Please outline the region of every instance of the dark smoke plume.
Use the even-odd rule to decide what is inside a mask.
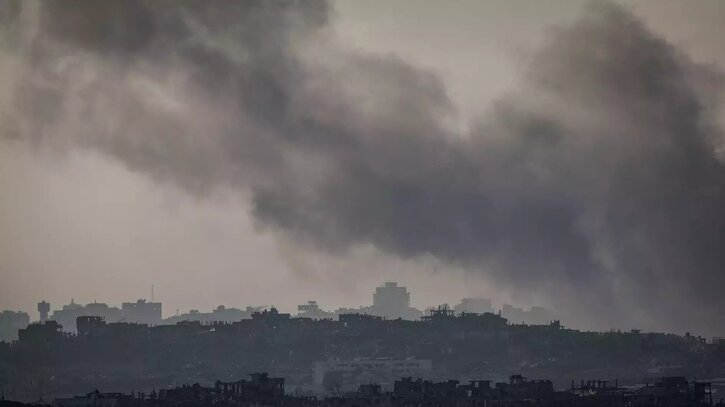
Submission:
[[[329,32],[330,6],[322,1],[251,1],[237,2],[112,0],[101,2],[59,0],[40,4],[6,1],[0,10],[4,33],[2,71],[5,77],[1,131],[5,138],[61,149],[78,146],[103,151],[130,168],[200,195],[222,187],[252,192],[254,218],[262,226],[321,251],[342,252],[363,243],[404,258],[426,255],[493,277],[499,284],[547,295],[562,313],[592,320],[600,326],[636,326],[721,333],[725,322],[725,169],[718,154],[723,133],[714,120],[723,83],[720,74],[696,64],[646,28],[630,12],[609,3],[591,4],[577,23],[558,29],[532,59],[519,91],[501,99],[467,134],[457,134],[448,124],[455,113],[439,78],[397,59],[343,49]]]

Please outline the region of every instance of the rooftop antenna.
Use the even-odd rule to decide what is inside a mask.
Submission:
[[[154,302],[154,285],[151,285],[151,302]]]

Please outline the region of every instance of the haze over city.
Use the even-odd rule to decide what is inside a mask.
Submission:
[[[373,289],[388,280],[407,286],[416,309],[478,296],[525,307],[546,306],[568,326],[586,329],[638,329],[725,336],[725,168],[723,164],[725,3],[718,1],[421,1],[241,2],[205,9],[194,2],[178,8],[167,2],[113,1],[88,4],[5,0],[0,7],[0,308],[36,313],[36,303],[105,302],[114,305],[149,297],[152,284],[167,317],[191,309],[272,305],[289,312],[310,299],[329,309],[370,304]]]

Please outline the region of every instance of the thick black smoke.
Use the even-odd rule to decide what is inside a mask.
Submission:
[[[612,326],[638,325],[680,330],[695,329],[721,333],[725,317],[725,169],[717,153],[723,138],[714,116],[722,86],[720,75],[696,64],[649,31],[628,11],[607,3],[592,4],[577,23],[557,30],[531,61],[520,91],[503,99],[467,134],[458,134],[447,125],[454,112],[439,78],[394,58],[363,54],[342,48],[328,32],[330,5],[321,1],[256,1],[236,2],[115,0],[102,2],[63,0],[39,3],[5,2],[1,10],[5,37],[2,68],[7,82],[0,129],[7,138],[62,148],[78,146],[104,151],[130,168],[203,195],[218,187],[252,191],[253,214],[259,224],[316,249],[343,253],[354,245],[369,244],[400,257],[429,255],[494,277],[500,284],[547,295],[561,311]]]

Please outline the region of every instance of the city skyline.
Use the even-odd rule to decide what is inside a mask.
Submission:
[[[721,335],[725,320],[725,258],[722,254],[725,196],[723,116],[724,8],[722,1],[527,1],[517,2],[460,0],[451,6],[438,2],[401,0],[373,6],[351,0],[265,3],[250,2],[200,9],[190,4],[174,7],[141,0],[101,3],[85,8],[74,3],[7,0],[0,5],[0,291],[0,309],[33,310],[38,300],[64,305],[72,298],[87,303],[99,298],[114,304],[145,297],[151,283],[168,310],[211,309],[220,304],[274,304],[289,311],[313,298],[333,308],[358,306],[368,300],[369,288],[389,279],[408,286],[415,308],[472,297],[490,298],[495,302],[547,307],[575,326],[596,330],[615,328]]]
[[[108,322],[131,322],[155,325],[160,323],[171,324],[186,320],[199,320],[203,322],[231,322],[250,317],[251,313],[274,308],[284,312],[288,311],[297,317],[309,317],[315,319],[336,319],[341,313],[357,313],[381,316],[391,319],[400,318],[410,320],[418,319],[439,307],[445,307],[456,313],[500,313],[512,323],[531,323],[546,324],[558,318],[543,307],[536,305],[527,308],[507,303],[494,304],[489,298],[475,297],[465,297],[456,302],[451,303],[445,302],[431,303],[419,308],[413,307],[410,302],[411,294],[406,287],[394,282],[386,282],[375,288],[370,297],[371,301],[353,306],[341,306],[337,307],[312,299],[303,304],[297,304],[294,310],[276,306],[272,303],[264,304],[219,304],[210,309],[193,308],[185,310],[162,308],[163,300],[148,298],[141,298],[131,301],[125,301],[118,306],[98,299],[85,303],[72,298],[68,304],[54,304],[43,300],[37,303],[36,311],[18,310],[5,310],[9,312],[20,312],[29,315],[29,320],[25,324],[52,320],[60,322],[62,326],[73,331],[76,318],[82,316],[101,316]],[[143,314],[153,316],[137,316],[134,310],[137,305],[149,308]],[[526,312],[539,312],[538,316],[529,318]]]

